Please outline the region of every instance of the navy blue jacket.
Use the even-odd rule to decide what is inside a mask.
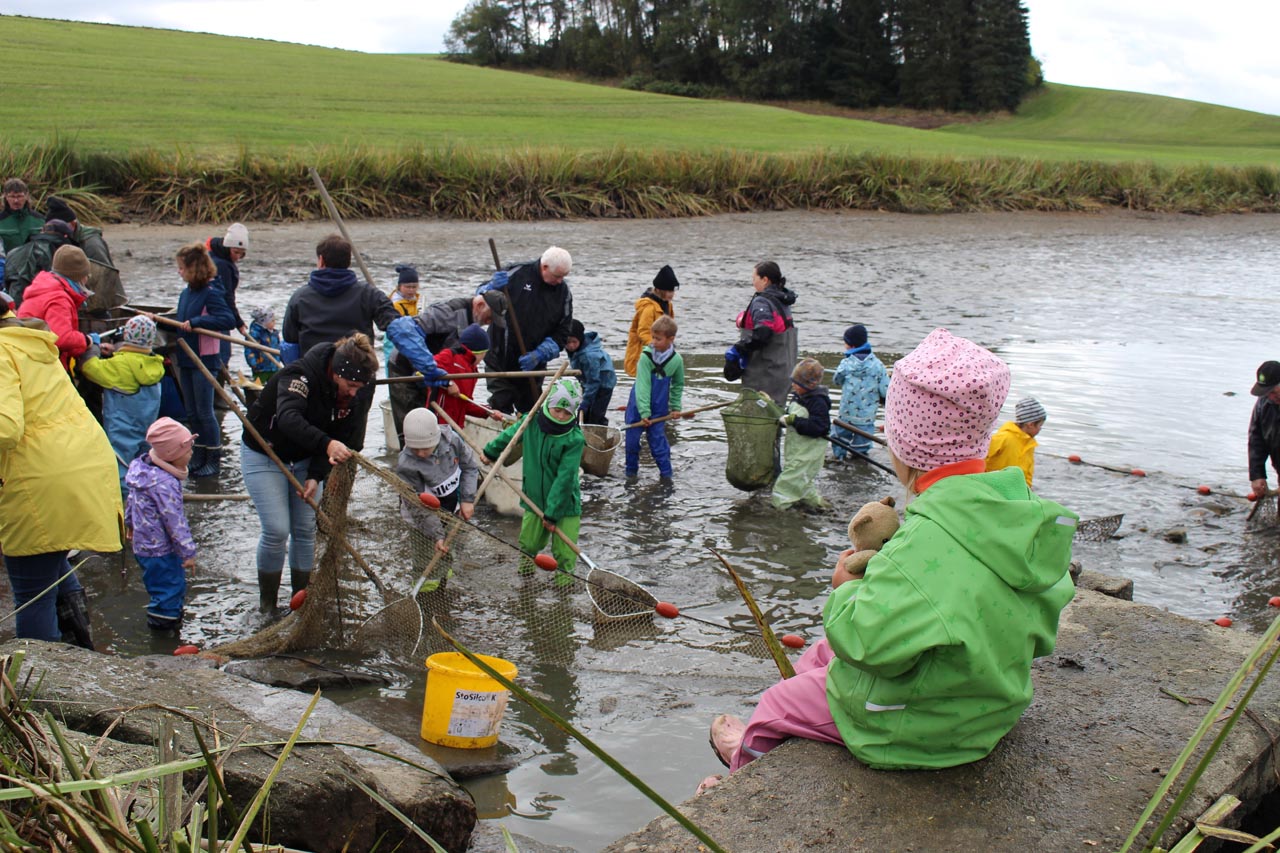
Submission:
[[[319,268],[311,272],[308,284],[298,289],[291,297],[285,311],[281,335],[285,342],[298,344],[303,355],[318,343],[332,343],[354,332],[361,332],[373,339],[373,324],[384,330],[400,316],[385,293],[359,281],[351,269]]]
[[[226,334],[235,327],[235,317],[227,303],[221,281],[215,278],[204,287],[194,291],[190,286],[185,288],[179,298],[176,318],[179,322],[190,321],[193,328],[201,328]],[[196,354],[200,352],[201,336],[194,332],[180,334]],[[217,370],[221,363],[220,355],[216,353],[200,359],[212,370]],[[191,368],[196,366],[185,353],[179,348],[178,361],[180,366]]]

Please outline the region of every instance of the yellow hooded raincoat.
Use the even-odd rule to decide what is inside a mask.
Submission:
[[[121,549],[122,507],[115,458],[106,436],[77,393],[60,362],[54,334],[10,318],[0,320],[0,546],[7,555],[24,556],[76,549],[111,552]]]

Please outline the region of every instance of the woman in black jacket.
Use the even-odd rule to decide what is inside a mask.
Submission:
[[[261,534],[257,549],[257,566],[260,588],[260,608],[267,613],[275,609],[286,553],[289,557],[292,591],[305,589],[314,563],[315,515],[305,499],[319,500],[323,482],[334,465],[349,459],[353,451],[362,449],[378,360],[368,336],[357,332],[334,343],[317,344],[300,359],[282,368],[273,376],[249,410],[248,419],[305,488],[301,496],[291,487],[287,478],[247,430],[241,448],[242,476],[260,518]]]

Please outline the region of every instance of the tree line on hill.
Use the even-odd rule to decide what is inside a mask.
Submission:
[[[446,43],[451,58],[490,66],[558,70],[599,78],[624,78],[623,86],[677,95],[730,96],[756,100],[821,100],[855,108],[901,105],[914,108],[970,111],[1013,110],[1026,92],[1042,83],[1039,64],[1031,54],[1026,8],[1020,0],[473,0],[453,21]]]

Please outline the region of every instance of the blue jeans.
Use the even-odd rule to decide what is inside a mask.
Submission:
[[[71,568],[66,550],[26,556],[13,556],[6,554],[4,559],[14,597],[16,607],[20,607],[33,599]],[[76,574],[71,574],[52,590],[16,616],[16,630],[18,638],[60,641],[62,637],[58,622],[56,607],[57,596],[72,593],[82,588]]]
[[[259,575],[281,575],[287,551],[291,569],[309,571],[313,569],[316,528],[314,511],[295,491],[284,474],[270,457],[253,449],[246,443],[241,443],[241,470],[246,489],[252,499],[259,516],[261,533],[257,548],[257,570]],[[309,458],[287,464],[299,482],[305,483]],[[324,487],[321,482],[314,499],[319,502]]]
[[[196,444],[203,447],[214,448],[221,448],[220,431],[214,408],[214,389],[197,367],[179,366],[179,374],[181,390],[187,413],[188,425],[192,432],[198,435]],[[215,366],[209,369],[216,374],[217,356],[211,356],[206,358],[215,361]]]
[[[176,621],[182,619],[186,588],[185,571],[182,566],[181,558],[176,554],[150,557],[134,555],[142,569],[144,585],[150,596],[147,612],[149,617],[157,617],[160,623]]]

